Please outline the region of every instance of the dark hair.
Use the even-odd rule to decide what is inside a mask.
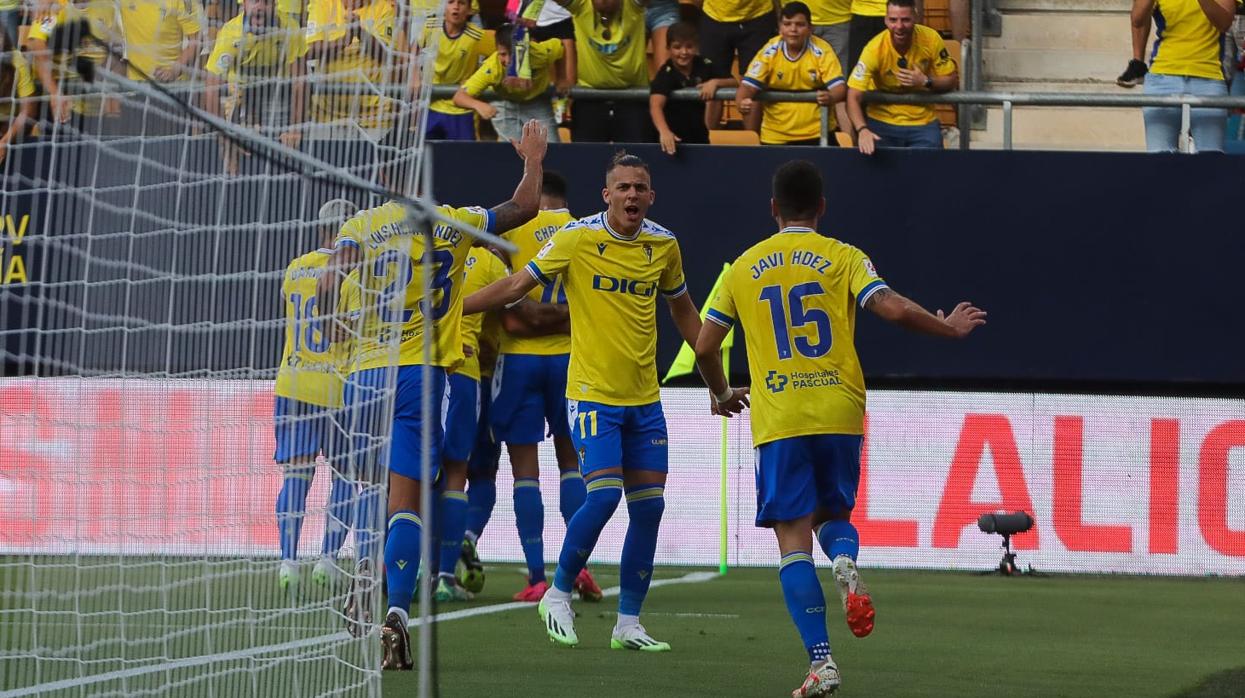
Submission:
[[[666,42],[668,47],[676,43],[698,43],[698,34],[696,26],[688,22],[679,22],[670,26],[667,32]]]
[[[542,179],[541,192],[542,195],[564,200],[566,199],[568,186],[565,177],[556,171],[548,170],[544,170]]]
[[[629,154],[624,150],[619,150],[613,156],[605,172],[607,176],[615,169],[619,167],[634,167],[641,168],[648,172],[650,171],[647,163],[642,159],[637,156]]]
[[[912,9],[915,13],[915,0],[887,0],[887,5],[893,5],[897,7]]]
[[[789,2],[782,6],[781,11],[781,17],[788,19],[793,18],[802,13],[811,24],[811,11],[807,4],[798,0],[795,1]]]
[[[498,46],[504,46],[508,51],[513,52],[513,37],[514,25],[510,23],[503,23],[495,32],[495,44]]]
[[[794,160],[781,165],[775,172],[772,182],[772,193],[777,211],[779,216],[787,220],[796,220],[813,218],[817,215],[823,192],[823,183],[821,173],[812,162],[801,160]]]

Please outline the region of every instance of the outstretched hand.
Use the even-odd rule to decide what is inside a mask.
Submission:
[[[957,338],[964,338],[978,326],[986,324],[986,311],[978,308],[966,301],[959,303],[951,313],[945,316],[941,309],[937,311],[937,317],[942,320],[955,331]]]
[[[532,119],[523,125],[521,138],[518,142],[512,141],[517,153],[526,161],[534,159],[538,162],[543,159],[547,150],[547,141],[548,135],[546,129],[539,121]]]
[[[728,418],[736,414],[740,413],[746,408],[750,406],[749,395],[750,387],[743,387],[741,388],[732,388],[732,394],[730,398],[723,402],[718,402],[715,397],[711,396],[711,414],[723,416]]]

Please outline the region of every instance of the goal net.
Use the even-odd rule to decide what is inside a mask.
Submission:
[[[138,4],[95,0],[40,9],[19,54],[6,42],[0,70],[0,112],[13,126],[0,169],[4,283],[0,287],[0,342],[4,364],[0,393],[0,695],[377,695],[380,691],[381,574],[357,575],[359,556],[370,555],[376,571],[384,528],[382,478],[367,470],[364,450],[385,449],[384,440],[365,442],[357,424],[332,414],[347,367],[334,346],[349,342],[359,323],[348,308],[317,309],[314,278],[326,267],[290,263],[328,245],[349,210],[383,204],[386,189],[413,196],[425,170],[422,128],[430,80],[408,80],[431,64],[410,51],[429,15],[386,0],[368,3],[240,1],[201,6],[198,0]],[[320,411],[289,406],[318,390],[329,395]],[[343,609],[352,598],[359,607],[350,630]],[[286,431],[274,437],[274,410]]]

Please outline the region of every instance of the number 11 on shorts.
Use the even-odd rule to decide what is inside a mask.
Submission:
[[[598,431],[597,412],[596,410],[585,412],[580,412],[578,416],[579,428],[581,438],[586,438],[589,436],[596,436]]]

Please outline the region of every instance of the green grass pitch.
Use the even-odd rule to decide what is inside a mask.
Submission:
[[[878,611],[876,632],[862,640],[849,635],[832,588],[827,584],[832,645],[844,678],[842,696],[1178,696],[1185,698],[1245,697],[1245,580],[1063,575],[1010,579],[969,573],[865,570]],[[445,621],[435,625],[440,696],[499,696],[659,698],[693,696],[786,696],[803,679],[804,653],[782,601],[774,569],[732,569],[726,576],[653,588],[642,621],[656,637],[673,643],[672,653],[649,656],[607,648],[617,599],[577,604],[580,646],[569,650],[549,644],[532,606]],[[78,659],[98,660],[123,652],[133,667],[160,657],[182,659],[305,640],[340,630],[339,619],[322,605],[293,606],[277,589],[274,561],[163,562],[152,558],[42,558],[33,574],[26,559],[0,557],[0,691],[76,676]],[[175,684],[179,695],[309,695],[311,677],[333,671],[340,682],[360,679],[349,667],[370,665],[379,653],[366,656],[356,648],[342,648],[327,662],[321,649],[256,656],[73,688],[52,695],[131,695]],[[442,612],[507,603],[522,583],[516,566],[493,565],[484,593],[472,603],[440,608]],[[387,673],[382,680],[385,696],[415,696],[418,678],[412,673]],[[58,657],[33,661],[22,657],[34,648],[89,647],[85,654],[58,649]],[[595,569],[603,587],[618,584],[616,568]],[[659,567],[656,579],[676,579],[694,570]],[[211,631],[203,625],[203,607],[211,608]],[[117,670],[116,662],[105,661],[98,671]],[[303,594],[314,594],[305,575]],[[113,611],[126,610],[123,624]]]

